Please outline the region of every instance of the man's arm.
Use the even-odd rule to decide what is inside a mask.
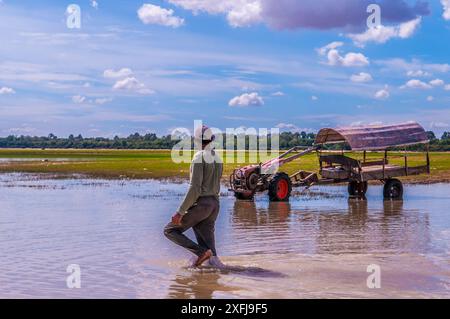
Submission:
[[[181,216],[185,214],[188,209],[193,206],[198,199],[201,193],[201,189],[203,177],[203,161],[199,162],[194,161],[191,165],[192,165],[192,170],[189,189],[184,199],[177,212]]]

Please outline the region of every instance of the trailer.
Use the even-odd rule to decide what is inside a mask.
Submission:
[[[295,147],[268,161],[257,165],[251,165],[236,169],[230,176],[230,191],[233,191],[236,198],[242,200],[251,200],[257,192],[268,191],[270,201],[288,201],[294,187],[302,187],[306,189],[314,185],[347,183],[349,196],[364,197],[367,191],[369,181],[378,180],[384,184],[383,195],[385,199],[398,199],[403,197],[403,186],[400,177],[430,173],[429,142],[426,132],[418,123],[410,122],[402,124],[385,126],[377,125],[341,128],[323,128],[318,132],[313,146],[307,149],[300,147]],[[289,175],[284,172],[280,171],[281,166],[311,153],[316,153],[319,164],[319,173],[299,169],[296,173]],[[426,148],[423,165],[410,165],[408,158],[409,154],[406,150],[400,155],[392,155],[393,150],[415,144],[425,144]],[[333,151],[325,150],[325,145],[336,144],[343,146],[339,149]],[[371,152],[382,153],[382,158],[375,158],[366,156]],[[351,158],[351,153],[362,153],[362,159]],[[393,162],[394,157],[400,157],[401,164]]]

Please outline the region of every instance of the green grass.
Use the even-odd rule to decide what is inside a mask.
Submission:
[[[36,149],[0,149],[0,158],[24,159],[24,161],[0,162],[0,172],[54,173],[59,174],[85,174],[93,177],[114,178],[187,178],[189,174],[189,163],[177,164],[172,161],[170,150],[86,150],[48,149],[44,150]],[[431,160],[431,175],[412,176],[405,179],[411,182],[434,182],[443,181],[450,182],[450,153],[432,152],[430,156]],[[308,171],[318,171],[318,163],[316,154],[310,154],[282,167],[282,171],[293,173],[301,169]],[[411,153],[408,157],[408,165],[425,165],[425,157],[423,153]],[[226,177],[237,167],[243,166],[249,163],[247,151],[245,163],[231,163],[224,161],[224,177]],[[367,158],[382,158],[382,153],[369,153]],[[394,158],[392,162],[403,164],[404,158]],[[351,157],[362,158],[362,153],[351,153]],[[402,153],[390,153],[390,155],[402,155]],[[251,163],[258,163],[254,159]]]

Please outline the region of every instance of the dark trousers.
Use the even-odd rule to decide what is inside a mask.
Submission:
[[[182,246],[198,256],[200,256],[209,249],[210,249],[215,257],[217,254],[215,246],[215,224],[219,211],[219,200],[214,196],[207,196],[198,198],[197,204],[191,207],[182,219],[181,225],[176,225],[172,223],[167,224],[164,230],[164,233],[167,238],[176,244]],[[196,243],[183,234],[186,231],[192,227],[196,237],[197,243]]]

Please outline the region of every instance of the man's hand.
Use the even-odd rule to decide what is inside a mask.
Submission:
[[[181,226],[181,222],[183,217],[181,214],[177,213],[172,216],[172,223],[179,226],[180,224]]]

